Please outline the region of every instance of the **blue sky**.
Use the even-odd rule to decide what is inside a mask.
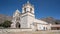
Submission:
[[[36,18],[40,19],[38,18],[51,17],[58,19],[60,19],[60,0],[29,0],[29,1],[33,6],[34,4],[35,10],[35,12]],[[21,13],[22,9],[22,5],[26,3],[28,0],[0,0],[0,14],[2,14],[12,16],[16,9],[19,9]]]

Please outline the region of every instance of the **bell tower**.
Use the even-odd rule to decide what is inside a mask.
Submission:
[[[21,21],[21,28],[31,28],[31,24],[33,23],[35,17],[34,12],[34,6],[29,3],[29,1],[27,1],[27,3],[23,5],[22,10]]]
[[[34,6],[29,3],[29,2],[28,0],[26,4],[23,4],[22,11],[22,13],[31,12],[29,13],[34,14]]]

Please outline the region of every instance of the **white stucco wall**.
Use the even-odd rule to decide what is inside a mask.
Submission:
[[[28,28],[27,17],[28,16],[23,16],[25,17],[21,17],[21,28]]]
[[[21,28],[31,28],[31,25],[29,24],[32,24],[34,20],[34,15],[33,15],[29,13],[25,13],[27,14],[23,14],[21,17]]]
[[[47,25],[39,24],[37,24],[37,29],[40,30],[47,30]]]

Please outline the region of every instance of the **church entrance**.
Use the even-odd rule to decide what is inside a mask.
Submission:
[[[19,22],[16,23],[16,28],[20,28],[20,26],[21,26]]]

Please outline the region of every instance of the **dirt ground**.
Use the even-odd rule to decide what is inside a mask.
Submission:
[[[5,32],[1,33],[0,31],[0,34],[60,34],[60,31],[23,31],[21,32]]]

